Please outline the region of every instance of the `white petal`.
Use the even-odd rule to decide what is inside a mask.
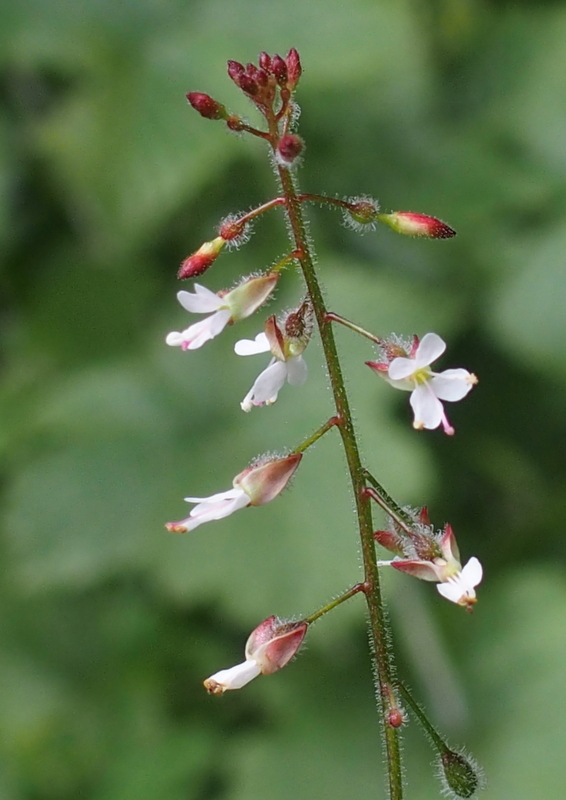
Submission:
[[[266,334],[263,331],[256,336],[254,340],[244,339],[237,341],[234,347],[236,354],[243,356],[251,355],[264,352],[269,352],[270,346]]]
[[[165,341],[167,345],[174,346],[181,346],[184,341],[183,333],[175,331],[168,334]]]
[[[211,503],[226,499],[231,499],[239,496],[242,490],[238,488],[233,488],[223,492],[217,493],[207,497],[185,497],[184,500],[191,503]]]
[[[429,365],[443,354],[446,348],[445,342],[436,333],[427,333],[420,342],[415,353],[415,360],[417,368],[421,368]]]
[[[418,386],[412,393],[410,399],[410,403],[414,413],[414,427],[419,428],[434,429],[438,427],[441,423],[443,415],[443,407],[440,401],[430,389],[428,382]]]
[[[189,327],[183,334],[184,339],[183,344],[184,349],[194,350],[199,348],[208,341],[219,335],[230,320],[231,316],[231,312],[227,309],[222,309]]]
[[[287,366],[285,362],[277,361],[272,361],[268,367],[259,375],[254,384],[251,391],[246,397],[243,403],[251,400],[253,405],[273,404],[276,401],[278,393],[285,381],[287,374]]]
[[[187,310],[194,313],[206,313],[217,310],[224,305],[223,300],[216,294],[202,286],[195,284],[195,293],[184,291],[178,292],[177,297],[180,304]]]
[[[393,381],[398,381],[405,380],[411,376],[416,371],[417,367],[415,359],[410,358],[398,357],[393,360],[389,366],[388,373],[388,377]]]
[[[254,385],[252,387],[240,404],[241,408],[244,412],[249,413],[252,409],[254,405],[253,403],[254,389]]]
[[[301,386],[306,382],[308,375],[308,367],[303,357],[299,355],[299,356],[289,358],[287,362],[287,380],[290,385],[297,386]]]
[[[439,583],[437,585],[437,589],[440,594],[447,599],[457,604],[461,600],[465,593],[462,587],[458,581],[453,580],[449,582]]]
[[[446,370],[433,376],[430,381],[431,388],[439,399],[452,402],[460,400],[471,390],[474,384],[474,380],[469,372],[464,368]]]
[[[191,510],[187,526],[187,531],[192,531],[202,524],[209,521],[222,519],[230,515],[236,511],[249,505],[250,499],[248,495],[241,489],[237,496],[230,497],[225,496],[224,499],[211,502],[209,498],[200,503]],[[231,494],[227,492],[222,494],[226,495]]]
[[[481,582],[483,575],[483,569],[481,563],[476,557],[471,557],[463,568],[461,573],[463,582],[467,585],[473,587],[477,586]]]
[[[225,670],[219,671],[205,681],[205,684],[209,690],[216,690],[216,694],[228,690],[235,690],[243,687],[253,679],[261,674],[261,670],[255,660],[251,659],[240,664]]]

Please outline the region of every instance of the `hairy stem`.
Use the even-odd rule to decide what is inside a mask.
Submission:
[[[382,339],[370,333],[360,326],[333,312],[328,312],[327,319],[341,324],[367,338],[379,345],[382,343]]]
[[[411,709],[437,749],[440,753],[451,750],[438,732],[430,722],[422,709],[405,685],[398,680],[396,684],[400,693]]]
[[[321,617],[358,593],[365,590],[365,585],[362,583],[358,583],[337,598],[308,617],[303,620],[310,624],[312,623]]]
[[[337,416],[332,417],[326,422],[315,432],[292,451],[294,453],[302,453],[315,443],[319,439],[329,430],[333,427],[339,425],[340,421]]]
[[[299,263],[301,267],[317,321],[330,380],[351,482],[355,500],[364,570],[364,589],[369,617],[370,643],[375,669],[376,692],[386,746],[389,792],[390,800],[402,800],[403,792],[400,747],[398,731],[388,723],[387,690],[394,683],[392,657],[389,646],[388,625],[381,594],[374,542],[370,500],[366,493],[365,478],[348,398],[332,328],[314,265],[314,258],[308,239],[299,196],[292,176],[285,167],[276,166],[285,199],[285,206]],[[274,147],[278,136],[276,119],[269,120],[271,139]]]

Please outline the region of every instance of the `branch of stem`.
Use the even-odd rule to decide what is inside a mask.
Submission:
[[[382,339],[370,333],[360,326],[333,312],[328,312],[326,315],[326,320],[336,322],[352,330],[369,339],[378,345],[382,345]]]
[[[340,596],[308,617],[303,620],[309,624],[311,624],[325,614],[332,610],[361,591],[365,591],[365,583],[358,583],[350,589]]]

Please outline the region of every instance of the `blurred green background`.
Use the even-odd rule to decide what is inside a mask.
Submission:
[[[405,239],[384,228],[359,238],[331,211],[312,209],[311,227],[331,308],[380,334],[439,332],[450,344],[442,367],[463,366],[477,373],[481,382],[466,401],[449,408],[457,436],[412,431],[407,396],[389,389],[364,366],[373,348],[346,330],[337,332],[367,463],[400,503],[427,504],[437,525],[452,521],[464,556],[478,555],[487,573],[473,617],[442,600],[432,587],[399,575],[385,577],[401,674],[454,744],[466,744],[486,769],[486,800],[562,799],[566,780],[566,583],[564,578],[566,326],[566,3],[453,0],[310,0],[279,2],[252,0],[3,0],[0,10],[1,359],[2,548],[0,638],[0,800],[231,800],[382,797],[381,744],[374,707],[362,602],[356,598],[316,625],[299,660],[281,673],[220,699],[206,696],[200,681],[218,669],[240,661],[248,632],[267,616],[309,614],[358,579],[360,561],[351,504],[336,437],[331,433],[305,458],[291,492],[268,507],[251,509],[182,537],[165,533],[163,523],[186,515],[182,497],[223,491],[255,454],[295,445],[329,416],[331,406],[318,344],[308,350],[311,376],[302,390],[285,387],[276,406],[243,415],[238,405],[267,358],[236,359],[232,342],[259,332],[263,312],[192,354],[164,346],[165,333],[190,324],[175,298],[177,264],[213,234],[220,217],[265,201],[276,191],[263,147],[199,117],[185,104],[186,91],[203,90],[253,120],[253,111],[225,76],[226,59],[255,60],[258,53],[299,49],[305,69],[298,97],[308,149],[300,180],[305,191],[378,196],[384,209],[420,210],[447,220],[460,234],[446,243]],[[245,249],[222,256],[203,282],[215,290],[276,260],[288,247],[281,216],[271,211]],[[438,798],[429,746],[413,722],[406,731],[408,797]],[[292,271],[284,279],[269,314],[298,301],[302,287]]]

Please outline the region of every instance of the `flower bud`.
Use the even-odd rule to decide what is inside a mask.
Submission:
[[[249,505],[256,506],[268,503],[284,490],[298,467],[303,454],[297,453],[281,458],[273,459],[251,466],[235,477],[233,483],[234,488],[242,489],[250,499]]]
[[[396,555],[400,556],[404,556],[404,550],[403,541],[397,533],[393,531],[381,530],[376,530],[373,535],[376,542],[383,547]]]
[[[222,119],[226,119],[227,113],[224,106],[206,94],[197,92],[191,92],[185,96],[193,108],[205,118],[213,120]]]
[[[220,695],[227,691],[241,688],[254,678],[261,674],[267,675],[272,674],[285,667],[298,651],[309,627],[307,621],[282,621],[272,615],[260,624],[251,634],[247,641],[245,649],[245,662],[228,669],[220,671],[204,681],[204,685],[208,692],[212,694]]]
[[[403,234],[417,237],[434,238],[438,239],[454,237],[457,233],[451,227],[437,218],[422,214],[411,212],[394,212],[387,214],[379,214],[378,219],[388,225],[397,232]]]
[[[292,166],[304,150],[304,142],[301,137],[295,134],[286,134],[280,139],[276,149],[275,156],[277,161],[280,165],[288,168]]]
[[[244,66],[240,63],[236,61],[232,60],[228,60],[227,65],[227,69],[229,77],[238,85],[239,78],[244,74],[245,70]]]
[[[220,236],[209,242],[206,242],[194,253],[183,261],[178,272],[178,278],[181,279],[195,278],[203,274],[212,264],[217,258],[225,244],[226,240]]]
[[[387,720],[390,727],[397,728],[401,727],[405,723],[405,718],[403,712],[400,708],[396,707],[389,710]]]
[[[295,48],[291,48],[286,57],[286,62],[288,74],[287,86],[292,92],[298,83],[302,73],[302,69],[298,52]]]
[[[482,773],[474,759],[465,756],[457,752],[446,749],[440,754],[439,770],[440,776],[445,787],[445,793],[449,796],[454,796],[460,798],[471,798],[482,784]]]
[[[262,51],[259,56],[258,61],[259,65],[261,69],[268,73],[271,71],[271,58],[266,52]]]
[[[279,54],[272,57],[271,66],[271,70],[276,79],[278,84],[283,87],[287,85],[288,69],[285,60]]]

